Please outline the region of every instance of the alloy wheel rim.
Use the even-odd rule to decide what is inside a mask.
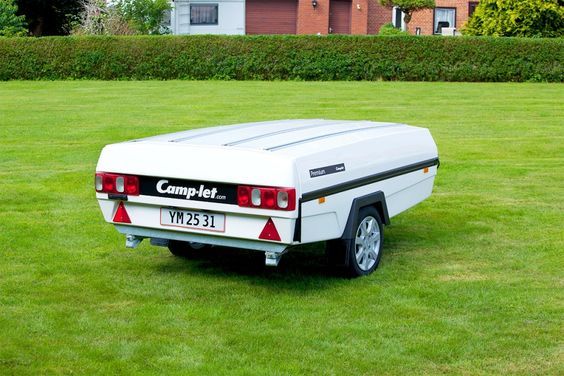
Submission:
[[[368,271],[375,265],[380,249],[380,229],[377,220],[371,216],[367,216],[362,220],[357,229],[355,240],[355,256],[358,267],[364,271]]]

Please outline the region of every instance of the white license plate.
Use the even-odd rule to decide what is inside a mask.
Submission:
[[[167,226],[196,229],[209,231],[224,232],[225,230],[225,215],[218,213],[202,212],[165,208],[161,208],[161,216],[160,221],[162,226]]]

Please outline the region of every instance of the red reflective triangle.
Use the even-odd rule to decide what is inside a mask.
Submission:
[[[130,217],[129,216],[125,208],[123,201],[120,201],[120,202],[117,209],[113,219],[113,222],[126,223],[131,223]]]
[[[259,239],[278,241],[282,241],[281,240],[280,236],[276,228],[274,223],[271,218],[269,218],[260,235],[259,234]]]

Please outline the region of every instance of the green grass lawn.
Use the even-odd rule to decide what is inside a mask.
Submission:
[[[564,374],[564,87],[560,84],[505,84],[322,82],[79,82],[0,82],[0,374],[155,374],[415,374]],[[266,269],[254,252],[217,250],[188,261],[172,257],[167,250],[144,243],[136,250],[125,249],[123,237],[103,221],[94,196],[93,175],[100,149],[108,143],[197,127],[272,119],[309,117],[403,122],[430,128],[436,140],[442,161],[432,198],[393,219],[385,234],[384,255],[378,271],[368,277],[350,280],[333,275],[325,263],[322,243],[286,254],[277,269]]]

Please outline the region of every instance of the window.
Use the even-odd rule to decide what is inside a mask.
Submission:
[[[190,25],[218,25],[218,4],[190,4]]]
[[[395,28],[402,29],[403,31],[404,25],[404,20],[403,22],[404,14],[397,6],[392,9],[392,23]]]
[[[394,7],[393,10],[393,23],[394,27],[399,28],[401,28],[402,16],[401,18],[402,14],[397,7]]]
[[[452,28],[456,27],[456,22],[455,24],[456,16],[456,8],[442,8],[436,7],[434,13],[434,34],[441,34],[443,28]]]
[[[468,16],[471,17],[476,9],[477,5],[478,7],[478,2],[476,1],[472,1],[468,3]]]

